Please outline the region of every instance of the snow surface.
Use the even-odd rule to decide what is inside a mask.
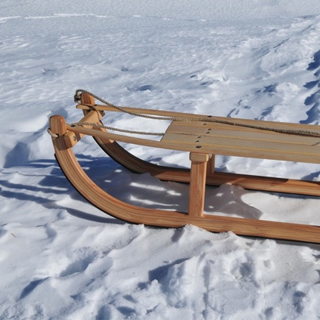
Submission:
[[[190,225],[180,229],[163,229],[126,224],[100,212],[81,198],[64,177],[54,159],[50,137],[46,132],[49,116],[60,113],[70,122],[79,120],[80,112],[74,108],[73,95],[76,88],[88,89],[115,104],[243,118],[319,124],[320,72],[320,4],[318,0],[235,0],[199,1],[194,0],[84,1],[2,0],[0,4],[0,73],[1,77],[0,132],[0,219],[0,319],[309,319],[320,319],[320,245],[240,237],[231,232],[213,234]],[[133,204],[175,210],[186,210],[188,186],[175,183],[157,181],[146,174],[138,175],[130,173],[104,155],[91,139],[86,138],[75,147],[77,156],[94,180],[115,196]],[[320,224],[319,208],[320,202],[318,198],[248,191],[238,187],[223,185],[218,188],[207,188],[206,211],[221,215],[303,223]],[[226,157],[218,157],[216,170],[319,180],[319,165]],[[184,153],[156,150],[130,145],[128,150],[153,163],[189,166],[188,156]],[[127,116],[114,114],[108,118],[108,124],[124,128],[163,131],[166,124],[141,119],[129,120]]]

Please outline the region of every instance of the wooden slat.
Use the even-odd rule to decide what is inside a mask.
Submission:
[[[236,126],[215,123],[197,122],[190,122],[192,123],[175,121],[168,127],[166,133],[177,133],[181,134],[184,133],[188,135],[191,134],[197,136],[197,135],[215,137],[220,137],[236,139],[241,139],[251,141],[255,140],[263,142],[264,141],[275,142],[279,143],[280,142],[295,144],[310,145],[314,145],[319,144],[320,149],[320,137],[314,137],[291,134],[287,134],[264,130],[260,130],[251,128],[247,128]]]
[[[295,145],[292,143],[286,143],[274,141],[266,141],[252,140],[250,141],[242,139],[228,138],[216,136],[203,136],[199,137],[191,135],[177,134],[166,133],[161,141],[166,144],[173,144],[183,146],[189,145],[191,151],[194,147],[200,150],[211,150],[210,154],[215,154],[233,156],[280,160],[305,162],[310,163],[319,163],[320,159],[320,147],[311,145]]]
[[[88,135],[99,138],[112,140],[122,142],[140,145],[157,148],[176,150],[185,151],[189,152],[206,153],[210,154],[211,152],[210,148],[205,148],[199,149],[195,146],[188,144],[183,144],[172,142],[165,142],[147,139],[130,136],[123,135],[100,131],[88,128],[80,127],[79,126],[75,127],[67,125],[68,130],[76,133],[80,133]]]
[[[258,129],[256,128],[250,128],[250,126],[265,127],[273,129],[303,130],[308,130],[320,135],[320,126],[316,125],[298,124],[297,123],[283,122],[267,121],[246,119],[232,118],[222,117],[218,117],[207,117],[208,121],[204,120],[193,121],[174,121],[172,125],[179,126],[185,126],[186,124],[191,127],[197,127],[204,124],[209,128],[211,127],[220,126],[225,129],[236,130],[244,130],[253,131]],[[214,119],[216,119],[219,121],[226,121],[231,123],[229,124],[225,123],[214,122]],[[194,114],[193,117],[201,117],[203,116]],[[234,125],[232,124],[234,121]]]

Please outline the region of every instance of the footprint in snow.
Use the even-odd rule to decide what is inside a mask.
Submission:
[[[46,280],[49,278],[42,278],[44,279],[39,279],[33,280],[23,289],[20,295],[20,299],[22,299],[24,298],[30,294],[41,284]]]
[[[94,256],[93,254],[86,257],[75,261],[70,263],[60,274],[60,277],[65,277],[78,273],[84,272],[88,267],[94,260]]]
[[[127,89],[132,92],[140,91],[141,92],[146,91],[150,91],[155,90],[155,87],[149,84],[145,85],[138,86],[130,87]]]

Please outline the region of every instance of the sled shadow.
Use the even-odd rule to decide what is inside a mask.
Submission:
[[[184,183],[170,182],[161,181],[147,173],[141,174],[134,173],[126,169],[108,157],[93,157],[89,155],[76,155],[81,166],[92,180],[102,189],[116,199],[135,206],[169,211],[188,212],[189,185]],[[6,180],[0,181],[2,188],[1,193],[2,197],[35,202],[48,209],[54,209],[65,210],[71,215],[86,220],[102,223],[124,224],[126,222],[106,216],[99,216],[100,211],[93,213],[86,212],[85,206],[90,207],[89,202],[76,191],[66,178],[55,160],[45,160],[30,161],[25,167],[39,169],[52,168],[51,172],[47,170],[42,180],[35,185],[10,182]],[[230,185],[223,185],[219,187],[206,187],[205,214],[219,214],[259,220],[262,214],[260,210],[246,203],[243,199],[244,195],[253,191],[244,190],[243,188]],[[76,208],[60,204],[55,195],[67,196],[84,204],[83,211],[80,204]],[[305,198],[302,196],[281,194],[284,196],[298,198]]]

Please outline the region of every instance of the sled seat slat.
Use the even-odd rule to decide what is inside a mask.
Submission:
[[[166,133],[184,133],[196,135],[217,136],[235,139],[246,139],[249,141],[253,140],[258,141],[265,142],[282,142],[287,143],[307,145],[312,145],[316,144],[320,142],[320,137],[304,136],[280,133],[272,131],[262,130],[257,129],[218,123],[202,122],[186,122],[174,121],[167,129]],[[295,127],[291,125],[290,129],[295,129]],[[261,127],[261,121],[260,124]]]
[[[161,141],[164,143],[170,143],[179,144],[182,146],[190,145],[190,152],[196,149],[205,151],[211,150],[210,154],[215,154],[231,156],[237,156],[255,158],[316,163],[320,163],[320,137],[301,136],[290,134],[277,133],[275,132],[222,124],[203,122],[187,122],[173,121],[167,130]],[[292,125],[291,129],[295,129]]]

